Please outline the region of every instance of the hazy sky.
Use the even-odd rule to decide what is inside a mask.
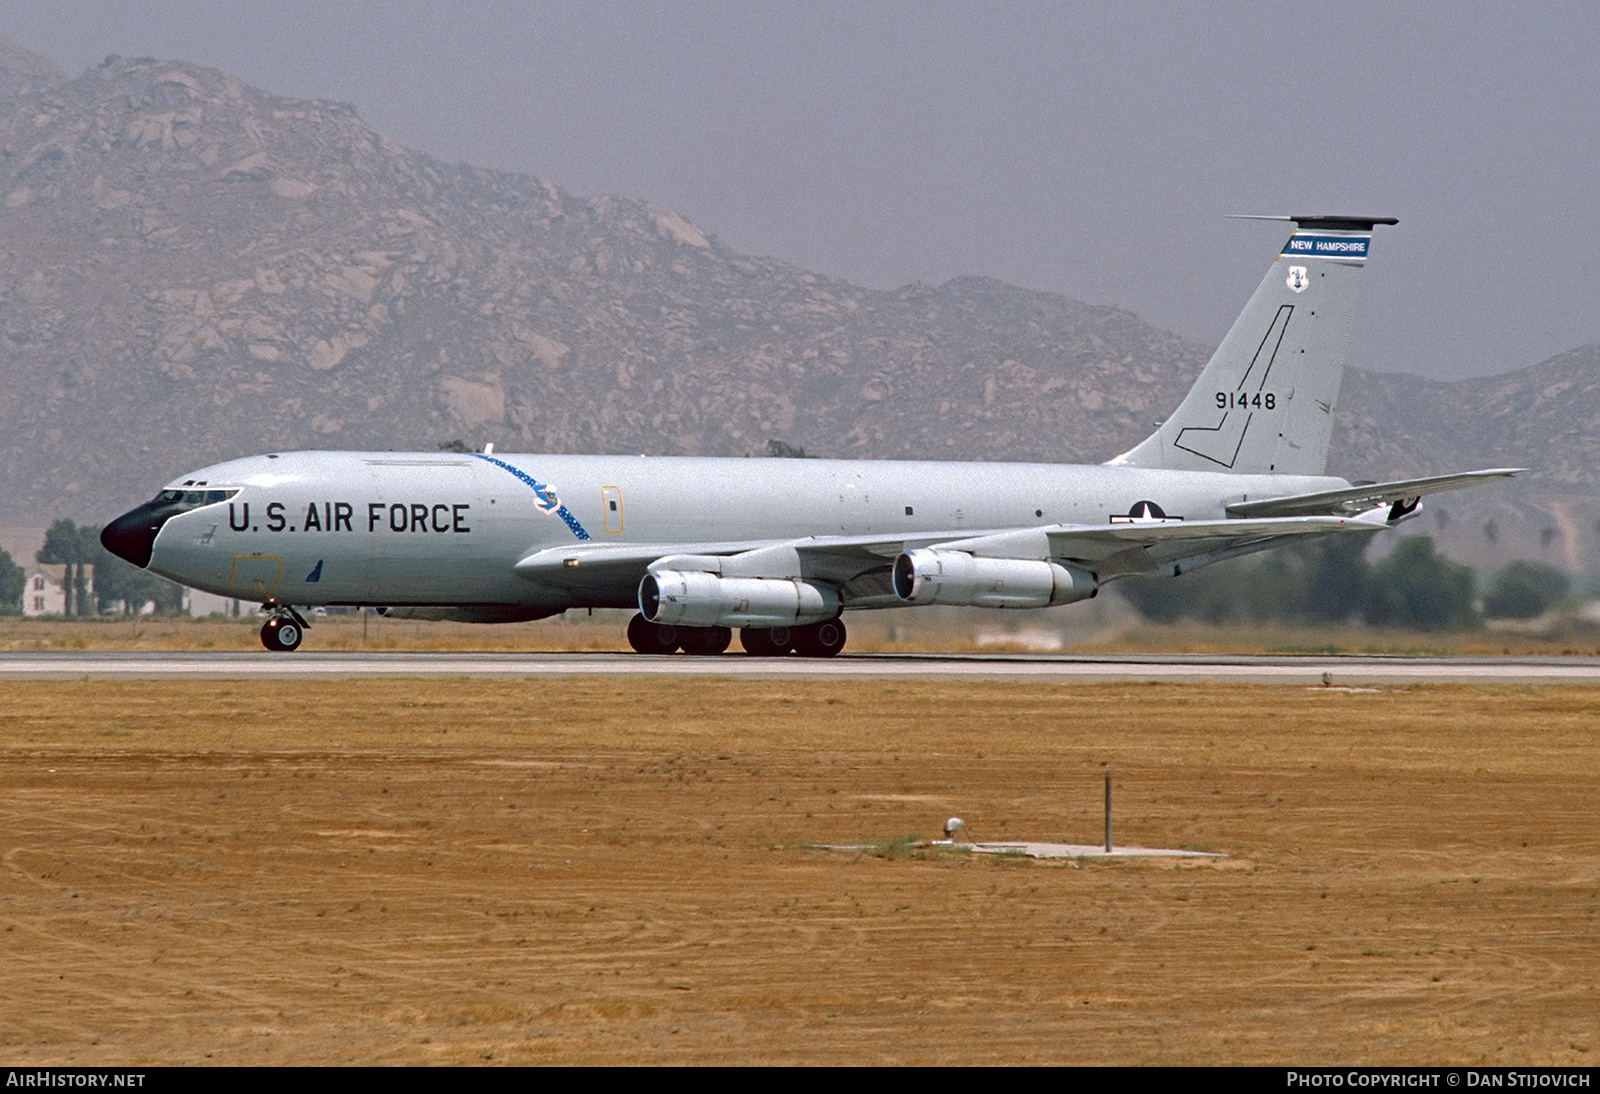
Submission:
[[[50,58],[75,75],[112,53],[177,58],[222,69],[279,95],[347,100],[382,134],[436,156],[542,176],[581,196],[612,192],[643,197],[683,213],[731,246],[879,288],[973,273],[1135,311],[1153,323],[1217,343],[1287,236],[1279,226],[1225,220],[1228,213],[1354,213],[1400,217],[1376,240],[1349,360],[1355,366],[1449,378],[1516,369],[1600,336],[1600,18],[1592,4],[1232,3],[945,3],[803,2],[670,3],[132,2],[0,0],[0,35]]]

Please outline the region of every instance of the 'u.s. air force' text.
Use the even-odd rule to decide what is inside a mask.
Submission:
[[[472,532],[467,522],[470,503],[395,503],[373,502],[365,505],[366,532],[463,534]],[[284,503],[272,502],[265,505],[265,532],[353,532],[357,518],[357,506],[345,501],[308,502],[302,516],[297,502],[292,513]],[[236,532],[260,532],[264,527],[252,521],[250,502],[229,502],[229,527]]]

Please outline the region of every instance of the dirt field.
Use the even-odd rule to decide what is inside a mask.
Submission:
[[[583,680],[0,684],[0,1041],[9,1064],[296,1063],[1380,1063],[1593,1064],[1600,1049],[1600,693],[1576,689],[1385,689]],[[899,850],[892,840],[962,815],[975,838],[1097,841],[1104,771],[1115,776],[1118,842],[1226,851],[1219,861],[1057,863]],[[838,853],[814,845],[877,841],[884,854]]]

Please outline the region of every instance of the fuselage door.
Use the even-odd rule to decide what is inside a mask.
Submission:
[[[276,589],[281,575],[283,565],[281,557],[256,554],[235,556],[228,583],[230,588],[243,591],[254,597],[266,598],[271,596]]]
[[[623,513],[619,486],[601,486],[605,530],[609,533],[621,533],[623,529]]]

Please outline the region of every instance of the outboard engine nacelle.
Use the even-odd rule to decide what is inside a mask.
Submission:
[[[1009,608],[1033,608],[1070,603],[1095,596],[1098,590],[1095,575],[1078,567],[1044,560],[978,557],[963,551],[920,549],[898,555],[893,568],[893,588],[898,598],[909,604],[933,604]]]
[[[836,590],[797,579],[727,577],[707,572],[663,570],[647,573],[639,587],[639,604],[642,615],[651,623],[699,627],[713,626],[762,628],[790,627],[837,618],[841,608]]]

